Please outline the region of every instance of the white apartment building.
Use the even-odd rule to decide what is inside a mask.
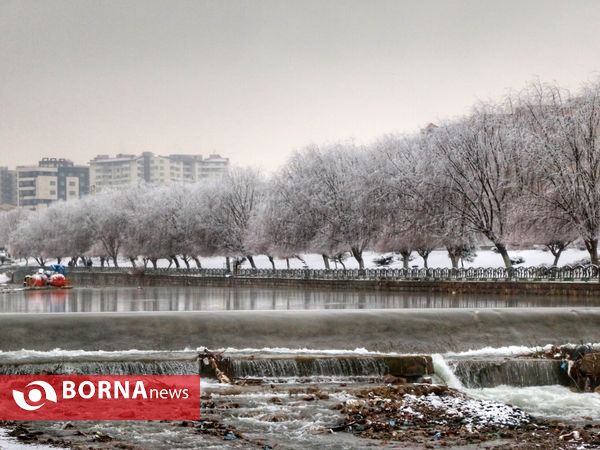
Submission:
[[[179,154],[167,156],[156,155],[151,152],[145,152],[140,155],[124,154],[119,154],[114,157],[106,155],[99,155],[90,162],[90,193],[99,192],[104,189],[138,183],[167,184],[174,182],[198,182],[204,179],[220,176],[226,171],[229,165],[229,159],[214,154],[205,159],[200,155],[187,155]]]
[[[35,166],[17,166],[17,206],[35,210],[46,207],[53,202],[60,200],[66,201],[80,198],[88,193],[89,171],[88,167],[74,165],[72,161],[66,159],[44,158]]]

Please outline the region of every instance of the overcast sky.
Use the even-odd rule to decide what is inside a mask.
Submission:
[[[239,165],[254,164],[270,170],[282,164],[293,150],[309,144],[352,138],[366,143],[388,132],[412,132],[432,121],[464,114],[477,99],[498,98],[510,88],[519,88],[536,77],[573,88],[596,75],[600,67],[600,1],[499,1],[350,0],[196,1],[104,1],[0,0],[0,165],[32,164],[43,156],[67,157],[83,164],[99,153],[220,153]]]

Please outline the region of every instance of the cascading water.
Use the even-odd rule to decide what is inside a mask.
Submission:
[[[82,362],[70,361],[68,362],[63,362],[32,364],[0,364],[0,375],[7,375],[54,374],[101,375],[138,375],[142,374],[161,375],[172,375],[197,374],[199,369],[198,362],[190,361],[148,361],[144,362],[140,361],[110,361]]]
[[[540,359],[514,359],[491,360],[487,359],[465,360],[450,360],[449,363],[454,372],[464,385],[469,388],[477,388],[494,387],[500,385],[505,385],[521,387],[532,386],[559,385],[569,385],[569,378],[565,371],[561,369],[561,362],[556,360]]]
[[[458,389],[463,388],[488,388],[502,385],[519,387],[557,385],[570,385],[568,374],[561,368],[561,362],[556,360],[541,359],[511,358],[500,359],[496,358],[458,359],[450,358],[446,359],[441,355],[437,354],[433,359],[435,371],[438,375]]]
[[[482,380],[475,375],[470,375],[466,372],[469,367],[474,369],[487,371],[486,367],[495,367],[498,363],[497,359],[485,361],[478,360],[472,361],[445,359],[440,353],[432,355],[435,373],[450,387],[466,393],[472,397],[480,399],[497,401],[519,407],[533,416],[577,422],[599,421],[600,395],[593,393],[581,393],[575,392],[565,386],[559,385],[558,381],[551,383],[556,368],[556,360],[546,364],[543,360],[528,360],[510,359],[505,361],[504,367],[499,373],[487,380],[491,384],[493,378],[499,384],[487,386],[474,386],[473,380]],[[516,370],[516,374],[510,376],[509,367]],[[512,380],[513,385],[508,385],[507,378]],[[516,382],[524,383],[520,386],[514,386]],[[550,383],[546,385],[538,384],[543,382]]]
[[[231,359],[227,362],[234,377],[239,378],[286,378],[319,376],[342,377],[378,377],[387,374],[389,369],[382,359],[367,357],[341,357],[319,358],[296,357],[290,358]]]

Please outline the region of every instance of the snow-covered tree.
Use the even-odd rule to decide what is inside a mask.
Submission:
[[[525,144],[532,153],[530,169],[535,177],[539,180],[533,192],[541,201],[547,204],[546,210],[554,211],[566,217],[583,240],[589,253],[592,264],[598,264],[598,240],[600,232],[600,144],[598,140],[598,134],[600,130],[600,81],[586,85],[576,96],[556,85],[534,83],[520,95],[516,102],[516,112],[528,132]]]
[[[445,199],[455,220],[464,220],[466,227],[472,231],[483,235],[495,245],[507,268],[513,267],[507,249],[507,243],[510,230],[511,207],[517,202],[521,193],[522,159],[519,137],[509,116],[502,110],[489,106],[482,106],[475,110],[473,114],[462,120],[446,124],[428,133],[427,138],[432,154],[441,160],[440,171],[433,175],[444,183],[443,188],[446,192]]]

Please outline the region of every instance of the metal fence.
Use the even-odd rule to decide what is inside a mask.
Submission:
[[[291,279],[348,280],[437,280],[480,281],[514,280],[533,281],[587,281],[600,279],[600,267],[594,265],[576,266],[550,267],[482,268],[461,268],[457,269],[445,268],[375,269],[324,270],[304,269],[240,269],[234,274],[224,269],[149,268],[113,267],[76,267],[67,269],[73,273],[122,273],[154,275],[210,277],[266,278]]]

